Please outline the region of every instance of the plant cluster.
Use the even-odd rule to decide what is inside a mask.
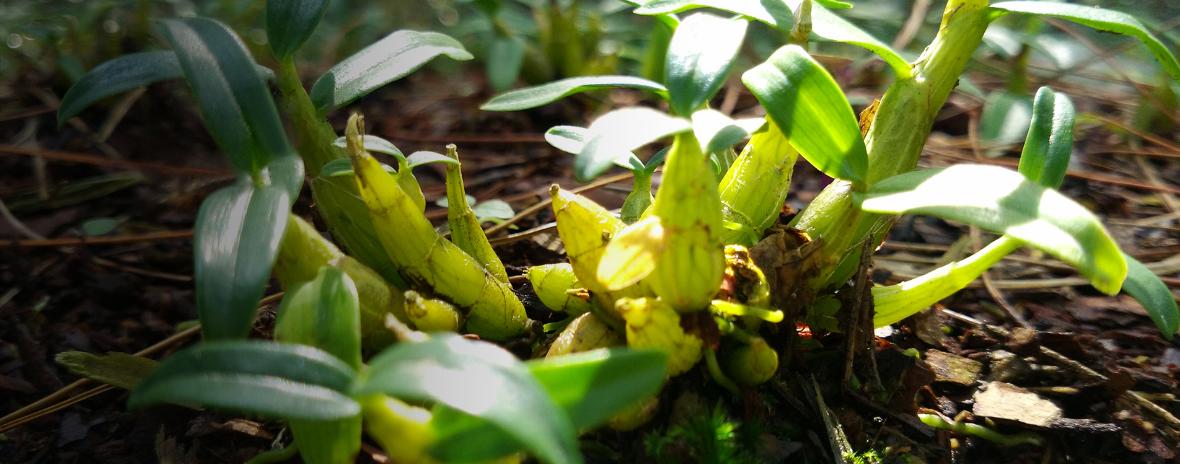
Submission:
[[[98,66],[67,92],[58,117],[62,122],[104,97],[161,80],[185,79],[207,127],[238,173],[237,181],[207,197],[198,215],[194,240],[198,312],[206,341],[167,359],[134,388],[132,407],[171,402],[253,413],[287,421],[305,461],[344,462],[356,455],[363,429],[397,461],[468,461],[518,457],[522,450],[546,462],[579,462],[576,433],[607,423],[622,431],[640,426],[657,411],[659,387],[703,362],[716,383],[735,392],[767,381],[779,372],[779,346],[768,327],[837,305],[846,314],[871,314],[876,327],[897,322],[960,290],[1005,255],[1028,245],[1072,265],[1104,294],[1126,292],[1143,303],[1166,338],[1176,333],[1180,320],[1171,292],[1147,267],[1121,252],[1095,215],[1057,191],[1071,154],[1074,111],[1068,97],[1044,87],[1037,92],[1018,170],[971,164],[914,170],[935,118],[991,22],[1008,15],[1049,16],[1139,38],[1173,78],[1180,78],[1180,62],[1134,18],[1121,13],[1057,2],[950,0],[933,43],[913,63],[830,10],[852,6],[840,1],[653,0],[634,6],[670,30],[659,81],[629,76],[578,76],[503,94],[483,105],[486,111],[514,111],[540,106],[580,92],[605,88],[635,88],[661,98],[662,106],[613,109],[584,127],[556,126],[545,135],[555,147],[575,154],[575,174],[586,181],[619,164],[635,173],[633,189],[618,215],[579,195],[552,187],[553,213],[570,262],[531,268],[526,275],[545,306],[570,316],[543,359],[523,362],[493,344],[465,339],[450,332],[472,333],[494,342],[515,339],[530,329],[529,319],[464,192],[457,148],[406,155],[389,141],[365,134],[362,116],[351,116],[341,138],[324,116],[442,55],[461,61],[472,57],[454,38],[431,32],[400,30],[343,60],[305,90],[293,58],[320,21],[326,0],[267,1],[266,30],[276,69],[259,66],[232,30],[207,17],[158,21],[158,34],[172,49],[127,55]],[[1002,235],[978,253],[909,281],[849,296],[850,289],[866,288],[863,264],[899,214],[926,214],[980,227]],[[883,96],[858,117],[834,79],[806,50],[812,40],[840,42],[868,49],[884,61],[896,77]],[[762,106],[766,117],[735,120],[709,105],[734,69],[752,20],[779,31],[787,43],[740,77]],[[836,180],[786,225],[778,221],[799,156]],[[430,162],[446,167],[449,237],[437,231],[423,213],[426,201],[412,169]],[[285,289],[272,341],[247,341],[258,303],[273,273]],[[289,209],[306,181],[336,246]],[[638,149],[669,138],[671,143],[644,161]],[[395,166],[382,164],[371,152],[392,156]],[[719,443],[731,441],[732,430],[717,430]],[[289,143],[280,113],[289,124],[296,143]],[[653,175],[662,167],[658,188],[652,194]],[[276,106],[267,81],[280,90]],[[726,13],[691,12],[704,7]]]

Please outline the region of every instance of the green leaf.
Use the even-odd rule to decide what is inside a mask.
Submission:
[[[403,152],[391,142],[383,138],[372,135],[362,135],[362,141],[363,145],[367,151],[386,154],[396,157],[400,160],[404,160],[405,156]],[[346,148],[346,137],[338,137],[333,143],[334,146],[341,148]]]
[[[361,367],[360,320],[359,300],[355,284],[341,269],[325,265],[318,272],[315,278],[287,291],[280,306],[274,330],[275,339],[283,342],[303,344],[321,349],[343,361],[355,370]]]
[[[295,53],[306,41],[312,34],[326,11],[328,4],[327,0],[272,0],[266,2],[266,29],[269,45],[274,54],[280,61]]]
[[[710,109],[702,109],[693,113],[691,117],[695,136],[701,144],[701,148],[704,153],[713,153],[728,149],[737,143],[747,138],[762,127],[765,122],[765,118],[748,118],[740,120],[735,120],[721,112]]]
[[[511,218],[516,214],[510,204],[502,200],[495,199],[480,202],[473,207],[473,211],[479,221],[483,222],[495,220],[500,221],[506,220]]]
[[[287,189],[277,184],[257,186],[246,177],[234,184],[214,192],[203,202],[196,219],[193,242],[195,263],[194,267],[198,313],[205,336],[209,340],[243,338],[249,334],[255,316],[257,304],[269,282],[271,271],[287,222],[291,198]]]
[[[1011,1],[992,4],[991,8],[1004,12],[1011,12],[1053,17],[1067,20],[1102,31],[1117,33],[1134,37],[1144,44],[1173,79],[1180,80],[1180,63],[1165,44],[1149,32],[1146,26],[1132,16],[1121,12],[1094,7],[1064,3],[1036,1]]]
[[[564,79],[533,87],[510,91],[493,98],[480,107],[485,111],[517,111],[542,106],[572,95],[592,90],[612,88],[626,88],[644,90],[661,95],[666,94],[667,90],[662,84],[645,79],[628,76],[588,76]]]
[[[688,116],[705,104],[714,96],[726,79],[740,50],[748,25],[747,21],[739,18],[729,19],[703,13],[698,13],[685,18],[676,29],[667,51],[665,71],[665,83],[668,87],[669,99],[673,113],[683,116]]]
[[[296,156],[287,139],[269,89],[256,71],[257,67],[244,45],[234,33],[224,25],[211,19],[198,17],[179,20],[163,20],[158,23],[162,34],[172,47],[198,102],[205,125],[222,150],[228,154],[233,165],[239,172],[257,174],[273,159]]]
[[[822,39],[829,41],[843,43],[863,48],[875,54],[888,64],[899,78],[908,78],[913,74],[908,62],[888,45],[880,41],[862,29],[832,12],[820,5],[812,5],[812,34]],[[793,12],[797,12],[803,0],[786,0]],[[781,30],[785,32],[791,30],[789,26]]]
[[[327,162],[321,169],[319,176],[323,178],[339,177],[344,176],[351,176],[355,175],[351,162],[349,158],[340,158]],[[397,169],[387,164],[381,163],[381,167],[387,172],[393,174],[397,174]]]
[[[612,111],[600,117],[592,123],[588,129],[585,145],[575,160],[575,177],[580,181],[585,182],[605,172],[611,164],[627,159],[627,155],[636,149],[667,136],[691,129],[691,123],[687,120],[670,116],[654,109],[643,107],[631,107]]]
[[[646,350],[602,349],[593,351],[528,362],[529,370],[550,395],[568,414],[577,429],[582,430],[595,427],[604,423],[618,412],[658,392],[666,376],[666,356],[663,352]]]
[[[438,163],[458,165],[459,161],[450,157],[436,152],[428,151],[417,151],[406,158],[410,169],[427,164]]]
[[[582,151],[589,133],[589,129],[575,126],[555,126],[546,131],[545,138],[550,145],[564,152],[576,155]],[[624,155],[620,153],[613,157],[615,165],[630,170],[644,169],[644,163],[634,153],[628,152]]]
[[[424,342],[398,345],[386,350],[371,360],[368,378],[362,378],[355,387],[355,394],[383,393],[402,399],[434,402],[483,419],[495,425],[523,445],[540,460],[553,463],[581,462],[573,427],[568,416],[553,402],[524,365],[509,353],[492,344],[468,340],[455,334],[436,334]]]
[[[1075,119],[1074,105],[1066,95],[1057,93],[1047,87],[1043,87],[1038,90],[1034,100],[1031,123],[1020,158],[1018,171],[1028,179],[1046,187],[1057,188],[1064,180],[1073,148],[1073,130]]]
[[[532,374],[564,411],[569,415],[577,429],[586,430],[596,427],[631,405],[657,393],[666,376],[666,354],[648,350],[600,349],[593,351],[531,361],[527,364]],[[440,460],[467,462],[492,460],[517,451],[522,447],[517,442],[490,424],[477,418],[448,409],[439,409],[430,423],[439,440],[431,447],[431,453]]]
[[[163,403],[199,405],[222,410],[255,414],[271,418],[291,420],[333,420],[356,416],[360,411],[359,405],[341,392],[348,388],[356,372],[341,361],[320,350],[307,346],[256,341],[228,341],[224,342],[207,342],[172,355],[137,386],[130,399],[129,407],[136,408]]]
[[[863,210],[877,213],[900,214],[926,214],[973,225],[1009,236],[1048,253],[1069,264],[1090,279],[1095,288],[1107,294],[1117,294],[1127,273],[1127,265],[1119,249],[1097,218],[1083,207],[1056,191],[1041,186],[1008,169],[992,166],[965,164],[945,168],[914,171],[889,178],[874,185],[864,194],[854,194],[854,198]]]
[[[1023,139],[1029,130],[1032,114],[1033,100],[1026,94],[1014,93],[1006,90],[991,93],[985,102],[980,121],[980,140],[992,144],[1012,144]],[[1002,155],[1003,151],[997,148],[988,151],[988,157],[994,157]]]
[[[154,360],[125,353],[115,352],[99,355],[77,351],[69,351],[55,355],[55,361],[76,375],[124,389],[131,390],[154,370],[159,364]]]
[[[337,109],[357,99],[382,86],[406,76],[437,56],[444,55],[454,60],[463,61],[472,59],[472,55],[466,51],[460,43],[448,36],[440,33],[399,30],[372,44],[334,66],[313,84],[310,96],[319,111],[323,113]]]
[[[57,120],[59,126],[78,114],[95,102],[104,98],[122,93],[129,90],[161,81],[181,78],[183,74],[175,54],[171,51],[151,51],[121,56],[101,64],[90,71],[68,90],[63,98],[58,111]]]
[[[836,9],[840,10],[845,9],[849,9],[853,7],[853,3],[835,0],[814,0],[816,4],[818,4],[830,9]]]
[[[779,49],[765,62],[747,71],[742,80],[762,104],[773,121],[779,126],[790,143],[812,164],[831,177],[863,183],[867,170],[867,152],[861,134],[857,118],[840,88],[830,74],[801,48],[793,44]]]
[[[355,462],[361,447],[362,423],[362,416],[358,414],[347,418],[325,421],[315,421],[293,420],[287,422],[302,461],[308,464],[331,464]]]
[[[516,37],[497,34],[491,41],[488,47],[486,62],[486,70],[488,77],[488,81],[494,91],[500,92],[510,87],[517,79],[521,71],[526,49],[524,41]]]
[[[1170,341],[1180,328],[1180,310],[1172,292],[1164,282],[1154,273],[1139,261],[1124,252],[1123,256],[1128,266],[1128,271],[1126,279],[1123,283],[1122,290],[1137,300],[1147,311],[1149,316],[1161,332],[1164,338]]]
[[[764,23],[782,30],[790,30],[794,21],[794,15],[784,2],[780,1],[750,0],[653,0],[645,3],[633,12],[643,15],[662,15],[702,8],[711,8],[738,14]]]

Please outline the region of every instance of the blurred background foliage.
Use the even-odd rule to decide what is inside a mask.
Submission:
[[[456,37],[475,54],[488,92],[578,75],[627,74],[659,79],[670,29],[655,18],[631,14],[632,2],[617,0],[334,0],[301,59],[304,71],[317,74],[342,57],[398,28],[438,30]],[[265,48],[264,3],[260,0],[7,0],[0,3],[0,96],[11,95],[20,85],[30,83],[64,89],[91,67],[120,54],[158,47],[152,34],[151,18],[202,15],[218,18],[237,30],[263,64],[271,60]],[[1001,144],[1024,132],[1031,103],[1030,80],[1096,85],[1137,86],[1154,89],[1152,99],[1174,106],[1176,83],[1166,80],[1142,47],[1123,37],[1013,16],[991,28],[973,66],[976,78],[962,81],[958,90],[985,101],[980,131],[982,140]],[[854,2],[854,8],[837,12],[906,54],[915,58],[937,29],[942,2],[927,0],[877,0]],[[1140,18],[1172,47],[1180,42],[1180,3],[1173,0],[1078,0],[1073,2],[1123,10]],[[861,51],[837,44],[816,44],[813,52],[850,65],[840,78],[847,84],[879,89],[888,79],[886,68]],[[747,43],[746,64],[758,63],[782,43],[781,33],[755,24]],[[867,104],[868,94],[852,94],[854,104]],[[922,21],[909,21],[917,12]]]

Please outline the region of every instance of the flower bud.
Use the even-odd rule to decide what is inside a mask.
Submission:
[[[581,286],[570,264],[566,263],[531,266],[526,275],[533,287],[534,291],[543,304],[551,310],[575,316],[585,313],[591,310],[593,303],[589,301],[589,296]]]
[[[624,340],[621,335],[617,333],[590,312],[576,318],[565,327],[551,345],[545,357],[550,358],[563,355],[588,351],[622,344]]]
[[[462,318],[453,305],[438,299],[425,298],[413,290],[409,290],[404,293],[405,303],[405,310],[409,320],[417,330],[424,332],[438,332],[443,331],[454,332],[458,330]]]
[[[660,350],[668,354],[668,376],[672,377],[687,371],[701,359],[703,342],[695,335],[686,333],[680,325],[680,315],[670,306],[658,299],[650,298],[624,298],[617,302],[616,309],[624,319],[626,324],[626,338],[628,346],[635,348],[651,348]]]
[[[755,336],[750,338],[749,343],[737,343],[725,353],[725,363],[724,368],[729,377],[737,383],[744,386],[755,386],[763,383],[770,379],[778,369],[779,361],[778,354],[763,338]]]

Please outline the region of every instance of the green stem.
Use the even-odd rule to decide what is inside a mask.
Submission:
[[[880,327],[894,323],[920,311],[964,288],[1003,258],[1020,247],[1021,243],[1017,240],[1004,236],[965,259],[947,264],[916,278],[890,286],[876,287],[871,290],[875,309],[874,326]]]
[[[317,112],[299,77],[293,58],[286,58],[281,62],[276,74],[281,95],[281,103],[294,128],[294,134],[299,153],[303,160],[309,177],[316,177],[324,164],[332,160],[346,157],[343,150],[332,144],[338,136],[322,115]]]
[[[939,32],[934,41],[913,64],[913,76],[895,82],[883,96],[866,138],[869,158],[867,185],[913,169],[916,165],[935,118],[953,89],[992,18],[987,0],[950,0],[946,6]],[[847,279],[859,264],[861,244],[867,236],[879,244],[897,217],[862,212],[853,204],[850,184],[838,180],[823,190],[804,211],[797,216],[792,225],[820,241],[821,268],[833,271],[815,276],[809,285],[813,290],[838,285]]]

